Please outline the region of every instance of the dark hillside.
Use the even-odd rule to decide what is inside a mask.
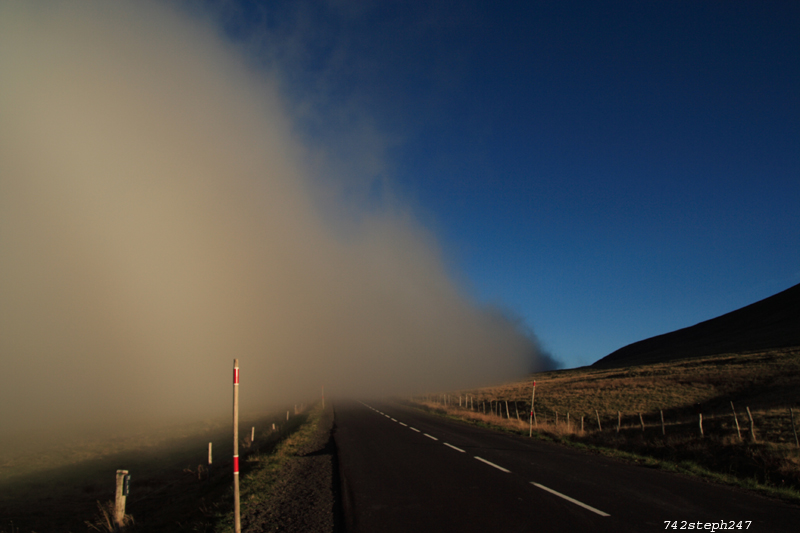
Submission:
[[[788,347],[800,346],[800,283],[775,295],[719,317],[682,329],[633,343],[610,354],[591,365],[595,368],[611,368],[664,362],[679,359],[729,353],[740,353]]]

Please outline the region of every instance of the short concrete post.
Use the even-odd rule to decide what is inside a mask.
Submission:
[[[212,442],[209,442],[208,449],[208,464],[211,465],[212,463]]]
[[[116,470],[116,494],[115,499],[114,522],[118,528],[122,528],[125,524],[125,515],[126,499],[127,495],[124,490],[125,477],[130,473],[126,470]]]

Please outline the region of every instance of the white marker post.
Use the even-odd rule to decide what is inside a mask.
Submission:
[[[234,497],[234,529],[235,533],[241,533],[240,512],[239,474],[238,436],[238,403],[239,381],[239,372],[238,359],[234,359],[234,365],[233,388],[233,451]]]
[[[127,492],[125,490],[125,478],[130,473],[126,470],[116,470],[116,491],[115,502],[114,521],[117,527],[121,529],[125,526],[125,512]]]

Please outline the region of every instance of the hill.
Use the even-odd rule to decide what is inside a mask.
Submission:
[[[728,353],[742,353],[800,346],[800,283],[777,294],[721,316],[689,327],[643,340],[623,347],[595,362],[591,368],[615,368],[665,362],[679,359],[692,358]]]

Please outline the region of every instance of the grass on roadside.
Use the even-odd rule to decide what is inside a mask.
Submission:
[[[789,409],[800,405],[800,347],[747,354],[731,354],[626,368],[608,369],[581,368],[536,374],[535,437],[658,468],[694,475],[800,503],[800,449],[796,446]],[[412,399],[417,405],[432,412],[478,425],[528,436],[532,380]],[[736,407],[740,432],[736,427],[730,402]],[[699,433],[698,416],[703,413],[704,436]],[[795,408],[795,424],[800,425],[800,412]],[[751,412],[754,420],[754,434],[750,429]],[[662,435],[661,412],[666,420]]]
[[[699,455],[690,449],[682,449],[680,442],[673,440],[663,447],[662,454],[654,453],[659,446],[628,449],[618,441],[616,447],[612,442],[589,438],[592,433],[566,429],[565,424],[557,427],[552,424],[539,423],[532,431],[533,438],[564,445],[605,456],[636,463],[644,466],[701,477],[711,481],[739,487],[773,497],[800,504],[800,491],[794,478],[787,484],[786,479],[779,477],[782,471],[770,462],[776,455],[769,450],[770,444],[752,446],[745,442],[735,453],[738,459],[748,461],[754,472],[752,476],[743,476],[740,471],[725,472],[720,468],[709,467],[703,460],[715,455],[711,450]],[[488,429],[508,432],[525,437],[529,435],[529,423],[449,408],[426,402],[414,402],[416,406],[432,414],[464,422]],[[793,453],[793,465],[800,461],[800,454]],[[722,463],[734,454],[728,451],[727,457],[719,456]]]
[[[57,442],[52,449],[67,451],[59,461],[56,453],[48,450],[48,468],[9,467],[0,478],[0,533],[40,531],[86,531],[89,523],[97,530],[108,530],[108,505],[113,505],[116,469],[122,468],[130,471],[132,479],[126,512],[134,518],[126,532],[146,531],[154,533],[180,530],[214,532],[218,523],[232,508],[232,447],[230,422],[215,425],[199,423],[174,426],[171,431],[155,428],[118,444],[104,440],[73,443],[74,449]],[[253,416],[241,422],[240,447],[243,475],[253,468],[248,458],[270,453],[302,427],[308,417],[302,408],[287,421],[283,408]],[[15,450],[15,458],[35,457],[34,450]],[[213,465],[208,465],[208,443],[213,441]],[[250,429],[255,426],[255,442],[250,442]]]
[[[260,451],[247,457],[243,464],[240,482],[240,511],[242,519],[259,507],[269,501],[273,496],[273,490],[286,463],[296,457],[299,450],[304,447],[314,437],[323,414],[322,406],[317,404],[303,417],[292,431],[272,449]],[[231,533],[235,530],[232,504],[230,509],[220,515],[215,529],[215,533]],[[232,500],[232,490],[230,495]]]

